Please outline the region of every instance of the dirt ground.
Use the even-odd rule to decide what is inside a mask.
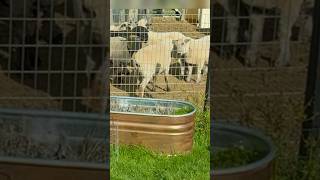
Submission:
[[[309,60],[309,49],[310,43],[293,41],[291,44],[291,53],[290,66],[288,67],[276,68],[270,65],[270,61],[275,60],[279,54],[279,44],[273,45],[264,45],[259,48],[259,58],[255,67],[245,67],[239,59],[234,57],[234,56],[229,59],[217,55],[217,53],[213,51],[213,87],[215,93],[213,97],[214,98],[213,102],[215,105],[215,116],[223,118],[234,118],[238,117],[237,113],[241,107],[230,102],[237,97],[241,97],[246,94],[252,96],[251,98],[259,98],[266,97],[270,98],[274,97],[276,98],[275,94],[278,94],[282,96],[287,96],[294,99],[300,99],[304,97],[307,74],[307,68]],[[234,97],[225,97],[232,95]]]
[[[59,107],[59,103],[52,100],[50,100],[50,96],[48,94],[41,91],[36,90],[29,87],[21,84],[17,82],[5,75],[1,72],[1,66],[0,69],[0,82],[1,86],[0,91],[0,108],[24,108],[45,109],[59,109],[60,105]],[[31,98],[29,97],[33,97],[33,99]]]
[[[309,49],[310,43],[291,43],[292,52],[291,67],[277,68],[270,67],[269,62],[270,59],[275,59],[279,53],[279,47],[270,45],[259,48],[260,58],[256,67],[250,68],[244,67],[239,60],[235,58],[227,59],[220,57],[214,53],[213,81],[212,86],[215,93],[211,99],[214,118],[220,120],[227,122],[232,122],[258,129],[272,138],[277,148],[276,162],[277,166],[275,170],[276,174],[279,179],[291,179],[298,170],[299,164],[295,161],[298,153],[301,134],[301,125],[304,118],[304,95],[306,83]],[[269,59],[263,58],[268,57]]]

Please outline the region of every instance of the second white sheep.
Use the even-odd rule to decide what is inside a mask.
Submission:
[[[181,39],[177,40],[175,44],[175,48],[177,52],[180,56],[185,56],[184,63],[185,64],[187,65],[188,69],[188,74],[186,80],[188,82],[190,82],[193,68],[193,64],[197,67],[197,76],[196,83],[199,83],[201,80],[201,72],[203,69],[204,73],[204,74],[208,72],[207,67],[209,61],[210,41],[210,36],[208,35],[198,39]],[[184,74],[184,66],[182,66],[182,70],[181,74],[185,75]]]

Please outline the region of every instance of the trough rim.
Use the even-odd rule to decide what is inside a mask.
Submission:
[[[20,164],[34,166],[48,166],[54,168],[58,167],[65,168],[91,169],[94,170],[109,170],[109,162],[103,163],[81,161],[69,160],[56,160],[48,159],[34,158],[20,157],[8,156],[0,155],[0,164]],[[0,108],[0,115],[9,115],[22,116],[24,115],[33,117],[36,116],[37,118],[42,117],[46,117],[55,118],[76,119],[79,121],[87,121],[94,120],[97,122],[101,122],[106,121],[106,117],[100,113],[92,113],[74,112],[70,112],[55,110],[44,110],[34,109],[12,108]]]
[[[275,158],[276,152],[276,148],[271,139],[263,133],[254,128],[249,128],[234,124],[229,124],[219,121],[217,122],[211,123],[212,129],[214,129],[214,127],[220,127],[224,129],[233,130],[234,132],[238,132],[250,135],[255,137],[266,144],[268,148],[269,153],[267,154],[262,158],[254,162],[241,166],[229,168],[215,170],[213,169],[210,170],[210,174],[214,176],[219,176],[244,173],[247,172],[260,170],[269,166]]]
[[[58,160],[42,159],[23,158],[17,157],[0,156],[0,165],[3,164],[17,164],[33,166],[45,166],[55,168],[59,167],[62,168],[76,168],[81,169],[104,170],[108,170],[109,168],[109,163],[101,163],[73,161]]]
[[[111,113],[118,114],[126,114],[133,115],[148,116],[165,117],[184,117],[194,115],[196,111],[196,107],[191,103],[186,101],[180,100],[163,99],[151,98],[132,97],[129,96],[110,96],[110,100],[112,98],[119,98],[130,99],[152,101],[172,102],[175,102],[185,104],[191,107],[192,107],[193,110],[189,113],[184,114],[180,115],[168,115],[154,114],[138,113],[128,112],[114,111],[110,109],[110,115]]]
[[[49,116],[52,118],[71,118],[80,120],[84,120],[88,121],[88,120],[92,119],[99,122],[108,120],[107,116],[108,112],[104,113],[105,114],[99,113],[91,113],[79,112],[75,112],[56,110],[45,110],[35,109],[15,108],[0,108],[0,115],[21,115],[34,116],[41,117],[45,116],[45,117]]]

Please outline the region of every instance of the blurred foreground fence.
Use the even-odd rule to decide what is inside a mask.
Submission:
[[[107,175],[109,146],[108,138],[109,134],[108,111],[108,99],[106,58],[107,46],[106,27],[108,10],[107,1],[80,1],[76,0],[68,1],[61,0],[57,1],[29,0],[5,0],[0,2],[0,119],[0,178],[17,179],[49,179],[58,175],[60,179],[105,179]]]

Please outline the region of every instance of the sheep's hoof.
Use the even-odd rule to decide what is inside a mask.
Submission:
[[[143,97],[143,93],[139,92],[137,93],[137,97]]]
[[[171,90],[171,88],[167,87],[167,92],[170,92]]]
[[[144,90],[141,88],[140,87],[137,93],[138,97],[143,97],[144,93]]]
[[[59,160],[67,158],[66,157],[65,149],[63,148],[61,144],[59,144],[59,146],[57,150],[54,155],[56,160]]]

